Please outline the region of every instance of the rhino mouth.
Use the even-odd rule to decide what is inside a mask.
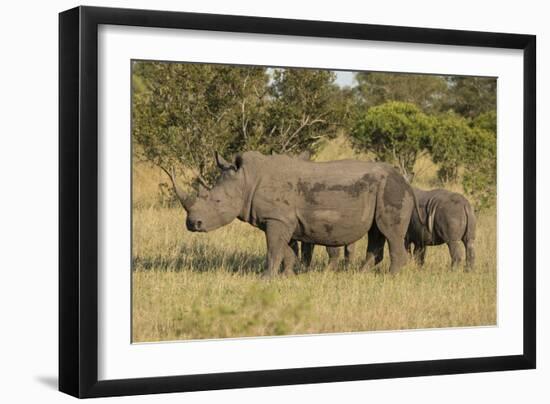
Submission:
[[[194,232],[205,232],[208,230],[206,229],[205,229],[201,220],[188,220],[190,219],[186,220],[186,226],[189,231]]]
[[[208,231],[204,229],[189,229],[188,227],[188,231],[193,232],[201,233],[205,233]]]

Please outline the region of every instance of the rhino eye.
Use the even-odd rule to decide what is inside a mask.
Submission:
[[[222,201],[220,199],[216,199],[215,201],[216,203],[220,203]]]

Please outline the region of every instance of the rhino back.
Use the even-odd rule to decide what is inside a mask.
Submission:
[[[388,173],[388,168],[385,164],[348,160],[325,162],[311,162],[294,159],[284,156],[273,156],[265,161],[263,165],[253,203],[254,216],[263,220],[273,218],[287,223],[295,228],[293,238],[303,241],[332,246],[346,245],[361,238],[371,226],[374,215],[376,195],[380,182]]]

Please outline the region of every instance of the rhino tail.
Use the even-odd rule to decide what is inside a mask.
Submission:
[[[468,240],[474,240],[475,238],[476,224],[476,219],[472,208],[470,204],[468,203],[464,205],[464,209],[466,217],[466,229],[464,237]]]

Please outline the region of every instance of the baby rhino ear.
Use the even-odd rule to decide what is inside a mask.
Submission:
[[[223,158],[218,152],[215,152],[215,155],[216,163],[219,169],[223,171],[229,170],[231,169],[236,171],[238,169],[237,168],[234,164],[230,163]]]

